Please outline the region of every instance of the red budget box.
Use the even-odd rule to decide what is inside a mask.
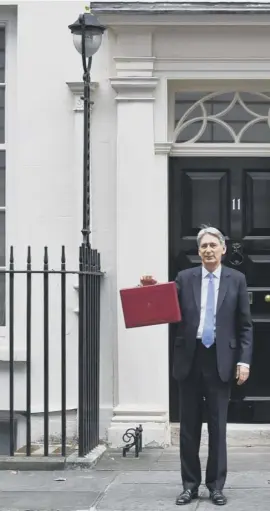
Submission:
[[[126,328],[131,328],[147,326],[170,323],[175,323],[181,321],[181,312],[179,304],[176,286],[175,282],[169,282],[169,283],[150,285],[120,290],[120,294],[125,323]]]

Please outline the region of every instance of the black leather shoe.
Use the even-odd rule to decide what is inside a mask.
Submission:
[[[212,490],[214,491],[210,491],[210,498],[215,505],[217,505],[221,506],[226,504],[227,503],[227,499],[226,498],[223,494],[222,491],[218,490]]]
[[[176,505],[183,505],[191,503],[193,499],[197,499],[198,497],[198,492],[197,490],[193,491],[189,489],[186,490],[185,490],[177,497],[176,501]]]

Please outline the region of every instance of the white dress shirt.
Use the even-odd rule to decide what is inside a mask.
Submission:
[[[207,299],[209,281],[211,280],[207,277],[209,273],[202,265],[202,273],[201,296],[201,302],[200,317],[200,321],[197,333],[197,338],[201,339],[203,331],[205,318]],[[216,324],[216,312],[218,297],[220,283],[221,271],[222,268],[221,265],[213,272],[213,277],[215,297],[215,318],[214,320]],[[238,365],[242,365],[249,368],[249,364],[239,362]]]

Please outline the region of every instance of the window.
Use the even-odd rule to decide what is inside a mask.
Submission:
[[[189,92],[177,93],[175,97],[175,142],[180,143],[188,142],[193,143],[197,142],[202,143],[270,143],[270,92],[221,92]]]

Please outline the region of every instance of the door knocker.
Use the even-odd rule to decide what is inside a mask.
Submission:
[[[230,261],[231,264],[235,266],[238,266],[242,264],[244,260],[244,257],[242,253],[242,247],[240,243],[233,243],[232,246],[232,251]]]

